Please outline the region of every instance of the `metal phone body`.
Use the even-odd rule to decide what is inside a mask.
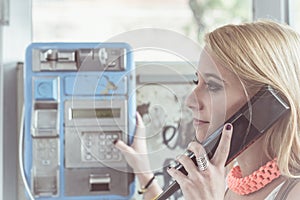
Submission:
[[[276,90],[269,86],[261,88],[250,100],[231,117],[223,124],[230,123],[233,125],[233,133],[231,141],[230,150],[225,166],[229,163],[259,138],[279,119],[290,110],[289,106],[280,96]],[[202,143],[208,155],[209,159],[211,159],[215,152],[218,146],[221,137],[222,131],[224,125],[222,125],[214,132]],[[166,199],[171,195],[180,188],[177,182],[175,181],[156,199],[161,200]],[[187,172],[181,164],[177,164],[175,168],[180,171],[187,175]],[[196,165],[196,159],[194,153],[188,151],[187,154],[193,161]]]
[[[105,199],[130,199],[134,191],[134,179],[133,174],[124,157],[113,145],[113,140],[120,139],[129,144],[132,142],[135,128],[136,103],[135,96],[135,68],[130,45],[123,43],[33,43],[26,50],[26,67],[24,71],[25,111],[24,162],[26,175],[33,195],[37,199],[82,199],[86,200]]]

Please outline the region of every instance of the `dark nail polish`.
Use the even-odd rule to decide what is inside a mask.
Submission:
[[[119,139],[115,139],[113,142],[114,146],[118,141]]]
[[[231,125],[229,124],[226,125],[226,130],[231,130]]]

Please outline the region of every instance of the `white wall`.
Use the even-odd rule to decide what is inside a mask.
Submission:
[[[3,178],[2,180],[3,174],[3,144],[3,119],[2,121],[3,117],[3,73],[2,58],[2,54],[0,53],[0,148],[1,146],[0,151],[0,194],[3,194],[3,186],[2,188],[3,182]],[[0,42],[1,44],[2,34],[2,27],[0,27]],[[2,47],[0,44],[0,52],[3,52],[2,51]],[[0,195],[0,199],[4,199],[1,197]]]
[[[17,176],[18,164],[17,160],[18,156],[17,151],[18,153],[17,106],[17,75],[16,62],[24,60],[24,54],[26,46],[31,42],[31,0],[10,0],[9,10],[10,16],[9,21],[9,25],[1,27],[0,44],[0,58],[2,58],[0,76],[0,150],[1,154],[0,159],[0,199],[7,200],[17,200]]]
[[[31,0],[10,0],[10,23],[8,26],[4,26],[3,33],[3,47],[4,45],[3,59],[4,63],[16,62],[17,61],[24,61],[25,50],[26,46],[31,42],[32,37],[31,30],[32,30],[31,23],[32,22],[31,17]]]

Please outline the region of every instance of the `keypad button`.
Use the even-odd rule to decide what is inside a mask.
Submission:
[[[112,135],[108,135],[107,134],[106,139],[111,140],[112,139]]]
[[[92,147],[93,144],[92,141],[87,141],[86,144],[87,147]]]
[[[105,134],[100,134],[99,137],[99,139],[104,140],[105,138]]]
[[[86,160],[91,160],[92,158],[91,154],[88,154],[85,156]]]
[[[99,152],[102,153],[106,152],[105,151],[105,149],[103,148],[99,148]]]
[[[113,136],[113,139],[117,139],[118,137],[118,135],[117,134],[113,134],[112,138]]]
[[[114,160],[118,160],[119,158],[119,154],[113,154],[113,158]]]
[[[111,154],[107,154],[106,157],[107,161],[108,160],[112,159],[112,155]]]

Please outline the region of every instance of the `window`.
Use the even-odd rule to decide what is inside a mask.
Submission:
[[[244,1],[234,0],[164,0],[166,1],[154,0],[150,1],[144,0],[111,0],[109,1],[103,0],[32,0],[33,12],[33,42],[43,41],[49,42],[53,41],[76,42],[105,41],[115,35],[128,31],[141,28],[159,28],[172,30],[182,34],[194,40],[201,40],[201,33],[205,32],[208,27],[213,28],[221,24],[251,20],[251,0]]]
[[[294,0],[290,0],[289,3],[289,16],[290,24],[299,34],[300,32],[300,23],[299,25],[300,15],[299,11],[300,5],[300,1]]]

